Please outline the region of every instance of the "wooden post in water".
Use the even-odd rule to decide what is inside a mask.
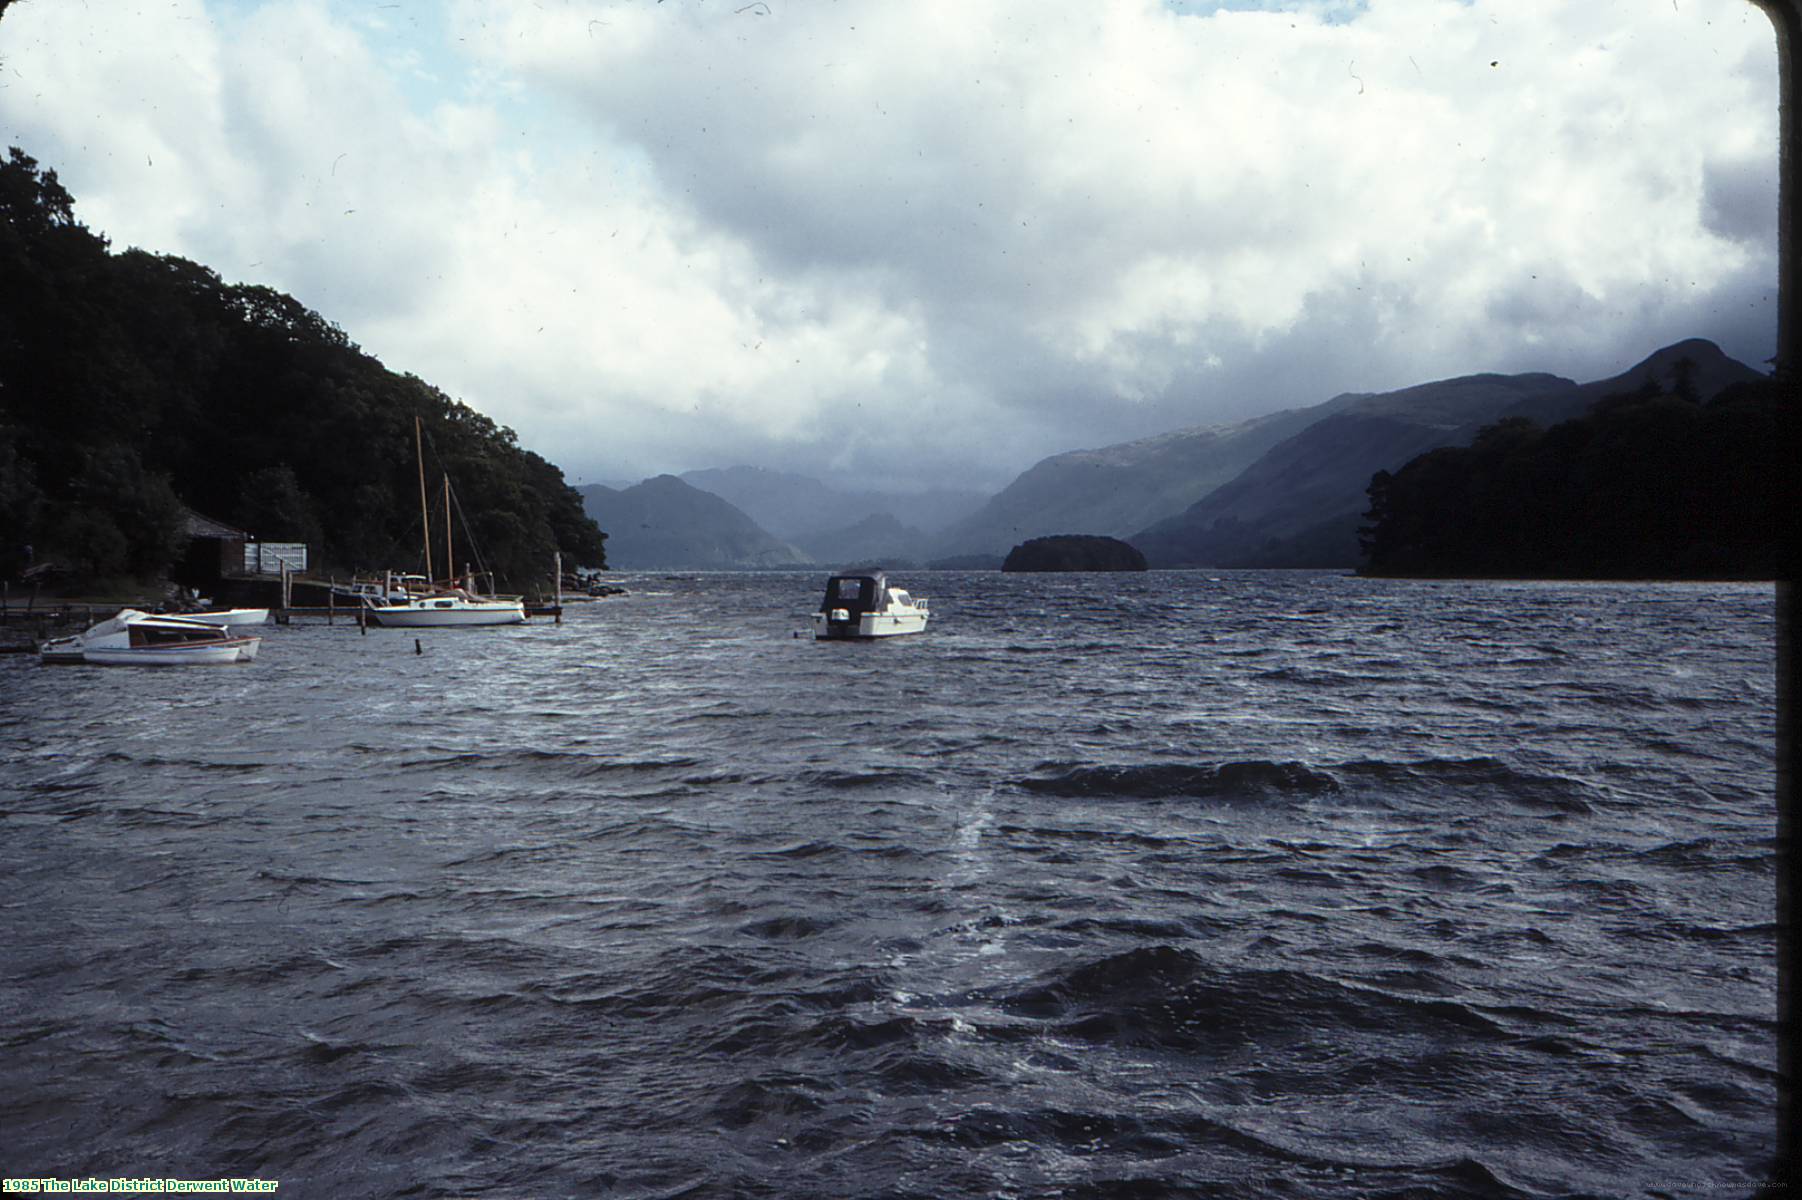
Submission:
[[[328,626],[335,623],[335,577],[328,582]]]
[[[563,599],[561,580],[562,576],[561,567],[561,554],[558,550],[554,556],[555,582],[555,610],[554,623],[560,625]]]

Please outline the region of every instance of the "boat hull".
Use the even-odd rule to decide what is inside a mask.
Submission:
[[[78,665],[86,662],[85,652],[79,638],[65,638],[45,644],[40,650],[40,662],[50,665]]]
[[[256,625],[266,624],[269,619],[269,608],[244,608],[209,612],[188,613],[180,614],[187,619],[221,627]]]
[[[835,575],[828,580],[825,598],[813,617],[816,640],[864,640],[924,632],[929,616],[929,602],[924,598],[916,598],[904,589],[888,586],[886,573],[874,569]]]
[[[523,623],[526,619],[523,602],[468,605],[446,608],[399,606],[372,606],[367,611],[369,622],[383,627],[412,628],[467,627],[506,625]]]
[[[210,665],[254,661],[262,639],[254,635],[230,636],[222,627],[177,616],[152,614],[124,608],[118,614],[78,635],[53,640],[40,647],[40,661],[46,665],[81,664],[120,666]]]
[[[93,647],[83,652],[81,660],[92,665],[115,666],[166,666],[221,665],[255,660],[261,639],[253,637],[228,639],[217,643],[168,646]]]
[[[904,635],[923,632],[927,626],[928,614],[910,614],[892,615],[865,613],[850,621],[833,621],[825,614],[814,614],[816,640],[860,640]]]

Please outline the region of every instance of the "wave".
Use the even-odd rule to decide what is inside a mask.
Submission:
[[[1640,852],[1635,856],[1640,860],[1685,871],[1715,871],[1726,868],[1759,872],[1774,872],[1776,864],[1775,842],[1769,839],[1761,840],[1768,850],[1764,853],[1744,853],[1745,846],[1709,838],[1699,838],[1686,841],[1670,842]]]
[[[768,941],[784,941],[801,940],[814,937],[829,931],[841,923],[837,920],[826,918],[817,918],[796,914],[792,914],[755,921],[738,927],[740,933]]]
[[[1468,759],[1362,760],[1337,765],[1334,769],[1349,781],[1392,789],[1408,789],[1438,796],[1448,789],[1486,794],[1522,807],[1572,814],[1591,814],[1599,792],[1593,786],[1568,776],[1540,774],[1522,770],[1494,757],[1477,757]]]
[[[1302,684],[1308,687],[1332,689],[1383,682],[1392,677],[1381,673],[1340,671],[1317,667],[1285,666],[1255,673],[1253,678],[1265,682]]]
[[[796,781],[806,787],[834,791],[876,787],[919,788],[936,788],[936,780],[926,772],[906,769],[875,769],[871,770],[815,770],[805,771],[796,776]]]
[[[762,1075],[733,1084],[721,1093],[712,1108],[712,1116],[726,1129],[737,1129],[761,1122],[775,1121],[784,1124],[819,1113],[828,1106],[823,1098],[834,1090],[832,1082],[824,1078],[796,1073],[783,1072]]]
[[[594,778],[617,773],[659,772],[673,770],[690,770],[715,765],[693,757],[680,755],[653,759],[622,759],[589,751],[551,750],[532,748],[514,748],[434,754],[401,759],[396,766],[403,770],[434,770],[444,768],[470,768],[487,771],[499,771],[546,766],[570,768],[570,774],[577,778]]]
[[[1057,1152],[1059,1162],[1055,1184],[1047,1178],[1044,1194],[1072,1200],[1105,1200],[1112,1197],[1205,1195],[1235,1200],[1298,1192],[1297,1184],[1336,1179],[1345,1186],[1354,1170],[1357,1179],[1349,1194],[1392,1197],[1433,1196],[1456,1200],[1528,1200],[1543,1194],[1510,1182],[1501,1170],[1463,1153],[1417,1163],[1375,1157],[1370,1152],[1329,1154],[1324,1144],[1283,1137],[1267,1122],[1236,1123],[1207,1113],[1163,1110],[1125,1112],[1041,1105],[1017,1110],[986,1106],[900,1131],[902,1137],[953,1147],[971,1161],[982,1162],[986,1151],[1026,1146]],[[1013,1187],[965,1190],[959,1194],[1018,1194]],[[1330,1187],[1317,1194],[1338,1194]]]
[[[1355,1031],[1384,1032],[1408,1028],[1425,1044],[1453,1038],[1468,1046],[1484,1040],[1500,1043],[1508,1039],[1507,1029],[1474,1008],[1448,999],[1401,996],[1287,968],[1245,969],[1213,965],[1192,951],[1162,945],[1132,949],[1050,974],[1031,986],[995,997],[998,1008],[1052,1024],[1060,1035],[1091,1042],[1150,1048],[1212,1057],[1250,1047],[1282,1045],[1296,1037],[1330,1037]]]
[[[836,843],[822,840],[813,840],[793,844],[772,850],[753,853],[746,856],[751,859],[769,860],[774,859],[800,860],[843,853],[845,848]]]
[[[1022,778],[1015,783],[1025,791],[1058,796],[1148,798],[1199,797],[1253,798],[1290,794],[1315,795],[1340,791],[1339,781],[1331,775],[1300,763],[1247,760],[1214,764],[1098,765],[1047,764],[1039,769],[1053,769],[1053,774]]]
[[[1381,799],[1415,796],[1439,800],[1449,791],[1490,797],[1526,809],[1576,815],[1593,813],[1600,789],[1573,777],[1527,772],[1490,756],[1469,759],[1359,760],[1321,766],[1301,762],[1254,759],[1222,762],[1139,764],[1045,763],[1038,774],[1015,780],[1016,786],[1028,792],[1065,797],[1150,799],[1185,798],[1251,800],[1282,796],[1319,796],[1345,792],[1374,793]]]

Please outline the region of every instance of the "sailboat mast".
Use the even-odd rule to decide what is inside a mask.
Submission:
[[[428,582],[433,578],[429,523],[429,510],[423,466],[423,453],[421,423],[420,417],[416,415],[415,421],[416,443],[416,455],[421,498],[425,569],[426,578]]]
[[[454,585],[456,581],[452,544],[451,494],[448,473],[443,475],[443,494],[445,513],[444,522],[446,542],[445,560],[447,577],[447,582]]]

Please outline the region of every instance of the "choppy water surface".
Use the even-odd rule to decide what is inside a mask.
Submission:
[[[167,672],[0,664],[0,1152],[6,1175],[279,1178],[282,1195],[971,1196],[1712,1194],[1760,1176],[1774,1147],[1774,622],[1769,586],[1380,583],[1324,574],[916,575],[899,581],[934,600],[928,634],[866,646],[797,639],[823,579],[805,575],[632,578],[632,595],[510,632],[271,628],[255,665]]]

